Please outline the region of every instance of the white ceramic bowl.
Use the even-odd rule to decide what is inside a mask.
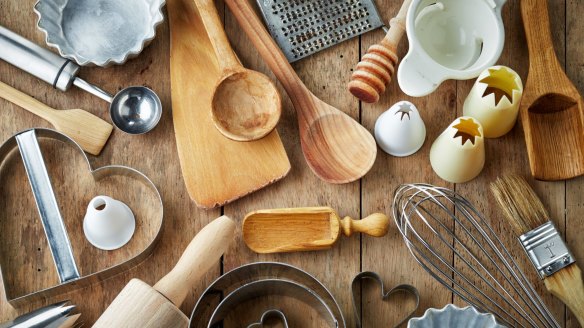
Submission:
[[[165,0],[38,0],[34,8],[39,18],[37,27],[46,34],[46,43],[58,50],[61,56],[74,60],[80,65],[87,65],[108,66],[112,64],[122,64],[129,58],[137,56],[155,36],[155,29],[163,20],[162,8],[165,4]]]
[[[422,317],[409,319],[407,328],[493,328],[505,328],[505,326],[498,324],[493,314],[480,313],[473,307],[468,306],[464,308],[459,308],[452,304],[450,304],[441,309],[437,309],[431,308],[426,311]]]

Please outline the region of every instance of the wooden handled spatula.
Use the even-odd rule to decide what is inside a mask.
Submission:
[[[211,222],[198,233],[188,246],[174,268],[153,287],[138,279],[132,279],[114,300],[94,325],[94,328],[108,328],[117,327],[132,328],[187,327],[189,321],[186,315],[178,308],[186,297],[192,287],[211,267],[215,265],[230,244],[234,237],[235,223],[225,215]]]

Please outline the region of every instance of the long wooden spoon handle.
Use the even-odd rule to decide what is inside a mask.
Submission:
[[[154,285],[154,288],[162,294],[178,307],[183,302],[190,290],[198,281],[211,267],[215,265],[234,239],[235,225],[234,221],[225,215],[214,220],[202,229],[194,238],[186,248],[176,265],[170,272]]]
[[[263,25],[247,0],[225,0],[227,4],[240,25],[246,33],[264,60],[282,84],[290,97],[296,106],[296,101],[303,98],[306,99],[312,95],[296,74],[294,70],[287,60],[285,56],[273,40]]]
[[[28,95],[0,81],[0,97],[15,104],[32,113],[52,123],[57,111]]]
[[[556,62],[559,64],[555,55],[551,33],[548,9],[548,0],[522,0],[520,4],[524,28],[528,46],[531,67],[538,67],[541,63],[545,67]],[[549,62],[550,59],[554,62]]]
[[[221,70],[223,71],[240,66],[240,64],[231,47],[213,0],[194,0],[208,35],[217,57]]]
[[[575,316],[582,327],[584,327],[584,287],[581,270],[576,264],[571,264],[571,265],[544,279],[546,287],[552,294],[561,299],[563,303],[567,305]]]
[[[374,213],[361,220],[355,220],[348,216],[343,219],[341,223],[342,228],[343,232],[346,236],[351,236],[353,232],[357,232],[364,233],[371,236],[377,237],[381,237],[387,234],[389,227],[389,218],[385,215],[381,213]]]

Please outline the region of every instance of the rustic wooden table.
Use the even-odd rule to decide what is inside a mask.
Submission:
[[[131,278],[137,277],[151,284],[168,272],[186,245],[203,226],[224,212],[240,223],[248,211],[265,208],[328,205],[338,210],[339,214],[363,217],[378,210],[389,214],[392,193],[398,184],[408,182],[425,182],[451,187],[474,202],[486,215],[509,247],[518,251],[510,229],[501,221],[501,216],[486,186],[501,173],[518,173],[528,176],[528,162],[520,123],[505,137],[486,142],[488,160],[485,169],[478,178],[466,184],[453,185],[439,179],[429,165],[428,155],[431,144],[438,134],[462,112],[462,104],[474,81],[448,81],[429,97],[410,99],[400,92],[397,82],[392,84],[376,105],[361,104],[345,90],[351,71],[363,52],[382,37],[382,31],[372,32],[296,63],[294,67],[302,79],[317,96],[351,115],[372,131],[376,118],[393,103],[403,99],[411,100],[420,110],[428,130],[428,139],[419,153],[406,158],[394,158],[380,151],[373,169],[360,181],[345,185],[328,185],[315,177],[305,163],[298,139],[295,114],[288,99],[284,96],[283,118],[278,128],[292,164],[292,171],[284,180],[222,208],[208,211],[198,209],[188,196],[181,175],[173,130],[169,70],[169,32],[167,23],[158,28],[157,37],[141,55],[123,65],[106,68],[83,68],[80,75],[108,90],[116,90],[131,85],[147,85],[158,92],[165,110],[159,126],[151,133],[141,136],[131,136],[115,131],[101,156],[90,158],[93,165],[121,164],[131,166],[149,175],[160,190],[164,201],[165,221],[162,237],[152,256],[135,268],[102,282],[56,297],[14,309],[6,302],[4,292],[0,292],[0,322],[42,305],[65,299],[77,304],[86,326],[90,326]],[[276,255],[256,255],[244,246],[239,227],[236,240],[221,262],[197,285],[181,308],[189,314],[203,289],[221,273],[250,262],[271,260],[293,264],[312,273],[328,287],[339,301],[349,327],[355,325],[349,288],[352,277],[361,271],[370,270],[378,272],[388,286],[404,283],[414,284],[421,292],[420,316],[428,307],[440,307],[459,300],[428,276],[410,257],[393,224],[390,233],[382,239],[359,236],[344,238],[329,251]],[[570,78],[584,93],[584,41],[583,1],[575,0],[549,0],[555,49]],[[584,262],[584,245],[579,237],[584,229],[584,196],[583,177],[564,182],[533,182],[565,236],[577,259]],[[0,80],[13,86],[56,108],[84,108],[108,121],[107,104],[79,90],[63,93],[0,61]],[[503,9],[506,34],[506,44],[499,63],[513,68],[526,80],[528,59],[518,0],[510,0]],[[35,26],[37,18],[32,9],[35,0],[18,1],[0,0],[0,24],[44,46],[43,35]],[[364,327],[392,326],[404,312],[403,302],[396,298],[395,303],[385,304],[379,300],[378,291],[367,288],[361,301]],[[232,44],[245,66],[271,74],[222,2],[218,2]],[[0,99],[0,139],[4,140],[16,132],[29,127],[49,127],[48,123]],[[543,291],[542,285],[532,273],[531,277],[563,327],[578,327],[577,322],[561,303]],[[401,0],[379,0],[378,5],[383,17],[388,20],[400,8]],[[45,270],[54,270],[49,266],[38,270],[38,276],[16,276],[25,281],[43,279]],[[402,41],[401,55],[405,54],[408,42]],[[0,217],[1,221],[21,219],[17,217]],[[30,254],[31,266],[39,255]],[[533,271],[524,261],[526,271]]]

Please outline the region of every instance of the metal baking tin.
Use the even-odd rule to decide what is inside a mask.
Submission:
[[[302,270],[288,264],[272,262],[258,262],[241,266],[221,276],[207,288],[197,302],[191,316],[189,327],[194,328],[211,328],[221,324],[222,319],[239,303],[255,298],[270,296],[289,296],[299,300],[316,309],[327,322],[329,327],[340,328],[346,328],[346,324],[340,308],[338,304],[328,289],[313,276]],[[264,316],[277,310],[272,307],[264,310]],[[280,310],[278,316],[284,319],[284,323],[287,324],[284,314]],[[253,328],[255,323],[250,323]]]
[[[165,19],[162,10],[166,0],[79,0],[75,1],[63,0],[38,0],[33,8],[38,17],[37,27],[46,34],[46,43],[50,46],[56,48],[61,56],[74,60],[80,65],[95,65],[104,67],[113,64],[122,64],[128,59],[136,56],[155,38],[156,28]]]
[[[118,165],[106,166],[94,170],[89,163],[87,156],[75,141],[60,133],[51,129],[35,128],[19,132],[0,145],[0,166],[14,150],[19,149],[24,162],[28,177],[35,175],[30,181],[45,231],[49,240],[52,255],[59,274],[60,283],[52,287],[22,296],[12,297],[8,293],[7,284],[3,281],[7,299],[10,304],[17,305],[30,301],[53,296],[106,279],[139,263],[150,254],[159,238],[163,222],[163,206],[160,194],[153,182],[144,174],[132,168]],[[160,222],[155,237],[141,253],[126,261],[104,270],[84,276],[80,276],[73,256],[73,252],[58,207],[42,157],[37,142],[37,138],[47,138],[61,141],[78,149],[84,158],[95,181],[114,175],[123,175],[141,181],[152,191],[159,202]],[[10,272],[1,272],[3,276]],[[41,165],[41,167],[32,168],[37,165]]]

